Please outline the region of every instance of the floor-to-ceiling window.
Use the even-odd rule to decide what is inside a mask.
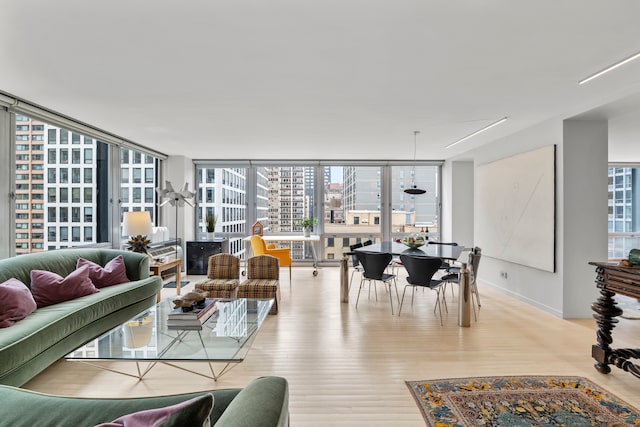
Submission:
[[[342,252],[349,252],[349,246],[370,239],[374,240],[380,237],[382,230],[381,214],[382,190],[382,168],[378,166],[346,166],[337,165],[324,167],[323,175],[324,183],[324,205],[323,221],[324,225],[323,248],[324,259],[342,259]]]
[[[395,238],[413,232],[429,232],[430,238],[438,238],[440,232],[439,221],[439,164],[410,167],[403,164],[393,165],[351,165],[338,162],[321,166],[295,165],[269,165],[266,161],[256,165],[249,165],[244,168],[225,167],[224,163],[216,164],[203,163],[196,165],[197,199],[198,205],[195,228],[198,238],[204,238],[205,228],[204,219],[209,212],[218,216],[217,233],[230,239],[230,252],[240,256],[244,254],[244,239],[254,221],[262,222],[266,235],[303,233],[299,221],[304,218],[314,218],[318,220],[313,232],[322,236],[315,249],[323,260],[337,260],[354,244],[368,239],[379,240],[385,236]],[[291,246],[293,259],[299,261],[313,258],[309,244],[282,242]],[[424,195],[408,195],[402,190],[415,182],[428,189]]]
[[[608,167],[608,231],[609,235],[608,254],[610,259],[627,258],[630,249],[640,247],[640,167],[625,166]]]
[[[199,165],[196,169],[196,200],[197,204],[195,226],[197,238],[204,239],[207,232],[205,220],[208,214],[216,217],[215,234],[229,238],[229,252],[241,257],[245,250],[242,238],[246,236],[247,224],[247,209],[246,205],[247,197],[247,168],[241,167],[216,167],[212,165]]]
[[[393,238],[400,238],[411,233],[419,233],[428,234],[429,238],[437,239],[440,234],[438,218],[439,189],[438,180],[439,167],[433,166],[398,166],[392,166],[392,173],[391,200],[392,204],[391,225],[391,234]],[[414,186],[427,192],[423,194],[408,194],[404,190]]]
[[[149,210],[155,219],[157,172],[160,159],[150,154],[128,148],[121,148],[119,161],[113,161],[112,145],[78,131],[55,125],[21,113],[14,113],[15,161],[15,254],[20,254],[85,245],[105,244],[120,247],[121,241],[113,242],[111,227],[114,201],[119,206],[120,216],[126,210]],[[112,182],[121,182],[119,197],[113,199],[111,188]],[[120,163],[119,180],[113,181],[114,174],[118,174],[113,168],[116,163]],[[117,226],[121,223],[121,218],[115,220]]]
[[[22,114],[15,115],[16,160],[16,199],[20,202],[15,204],[16,234],[16,254],[20,254],[109,241],[109,233],[101,233],[94,216],[100,207],[108,205],[107,192],[101,193],[105,196],[100,199],[97,185],[100,165],[108,167],[108,159],[101,159],[100,147],[102,143],[93,138],[55,126]]]
[[[302,228],[297,224],[302,218],[313,216],[314,168],[301,166],[290,167],[274,166],[259,166],[251,168],[252,180],[248,181],[248,167],[219,167],[215,165],[201,164],[196,167],[197,204],[196,217],[196,236],[203,239],[206,232],[205,219],[207,215],[214,215],[216,219],[216,234],[229,238],[229,252],[242,257],[245,251],[245,244],[243,240],[254,221],[259,221],[264,225],[266,234],[281,234],[302,233]],[[311,258],[310,248],[300,244],[292,244],[292,257],[297,260]],[[253,210],[248,216],[248,196]]]
[[[124,212],[133,211],[148,211],[155,226],[157,222],[157,209],[158,195],[156,191],[159,161],[160,160],[152,155],[128,148],[120,147],[120,154],[120,222],[121,224]]]

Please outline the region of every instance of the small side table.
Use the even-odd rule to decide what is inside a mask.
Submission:
[[[175,277],[176,283],[176,292],[179,296],[181,292],[181,264],[182,262],[180,258],[175,259],[163,262],[152,262],[150,265],[150,270],[153,275],[157,276],[161,276],[161,273],[164,271],[174,267],[176,268],[176,273]],[[157,302],[160,302],[161,298],[161,294],[159,291],[157,297]]]

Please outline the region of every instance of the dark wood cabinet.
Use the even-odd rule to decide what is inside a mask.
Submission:
[[[228,239],[224,238],[214,238],[213,240],[201,241],[186,241],[186,266],[187,274],[192,275],[207,275],[208,261],[210,256],[220,253],[228,253],[229,249]]]

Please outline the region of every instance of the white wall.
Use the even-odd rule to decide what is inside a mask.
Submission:
[[[597,296],[594,268],[588,265],[588,261],[601,261],[607,258],[607,180],[606,176],[607,160],[607,122],[572,121],[550,120],[470,152],[476,166],[544,146],[557,144],[556,176],[556,272],[547,272],[483,255],[479,272],[479,282],[493,286],[515,297],[560,317],[569,318],[589,318],[592,314],[590,306]],[[475,231],[483,226],[474,220]]]
[[[609,162],[616,163],[640,162],[640,110],[609,121],[609,137],[608,154]]]
[[[563,132],[563,153],[562,158],[563,174],[559,177],[563,182],[563,193],[561,201],[563,222],[563,253],[561,258],[563,266],[563,318],[588,317],[592,314],[590,306],[597,299],[598,293],[595,284],[595,267],[588,265],[588,261],[606,261],[608,254],[608,201],[607,157],[608,141],[608,125],[606,120],[593,121],[565,120]]]
[[[473,217],[474,207],[474,165],[472,161],[448,161],[442,166],[443,174],[442,215],[441,222],[443,225],[442,241],[456,242],[466,247],[474,247],[473,227],[474,223]]]
[[[562,267],[561,259],[557,259],[557,269],[555,273],[547,272],[489,257],[483,255],[479,270],[479,282],[499,288],[507,293],[553,314],[561,317],[563,308]],[[473,151],[472,154],[475,160],[475,168],[482,164],[541,147],[556,144],[559,156],[562,150],[562,123],[556,120],[546,122],[521,132],[502,139]],[[558,206],[561,206],[562,183],[558,179],[557,184]],[[556,227],[556,235],[561,237],[562,223],[557,220]],[[557,253],[561,253],[562,239],[558,239]],[[557,176],[562,176],[562,167],[560,163],[557,168]],[[474,222],[474,229],[478,229],[484,225]],[[502,271],[507,274],[506,278],[501,276]]]

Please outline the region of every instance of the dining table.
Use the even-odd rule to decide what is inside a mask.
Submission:
[[[370,245],[361,247],[354,250],[356,252],[360,251],[365,252],[389,253],[395,256],[403,254],[407,255],[422,256],[437,257],[446,260],[458,260],[465,246],[433,243],[428,243],[420,247],[415,248],[411,248],[402,243],[394,241],[383,241]],[[346,254],[350,255],[351,253]]]
[[[448,261],[457,260],[465,249],[462,245],[440,244],[433,242],[428,242],[424,245],[416,248],[411,248],[400,242],[394,241],[383,241],[355,249],[351,252],[347,252],[343,253],[343,259],[341,263],[341,302],[345,303],[349,303],[348,288],[348,264],[349,256],[353,255],[357,252],[365,252],[388,253],[397,256],[404,254],[409,255],[431,257],[437,257]],[[469,312],[468,308],[465,303],[464,311]],[[468,321],[464,321],[464,326],[468,326]],[[463,310],[460,305],[459,311]],[[466,264],[464,268],[466,271]]]
[[[415,248],[411,248],[397,241],[384,241],[357,248],[352,251],[343,253],[343,258],[341,262],[341,271],[340,276],[341,280],[341,302],[348,303],[349,298],[348,293],[348,265],[349,257],[358,252],[390,253],[394,256],[398,256],[402,254],[418,256],[438,257],[444,260],[457,260],[464,250],[464,246],[446,244],[428,243],[420,247]]]

